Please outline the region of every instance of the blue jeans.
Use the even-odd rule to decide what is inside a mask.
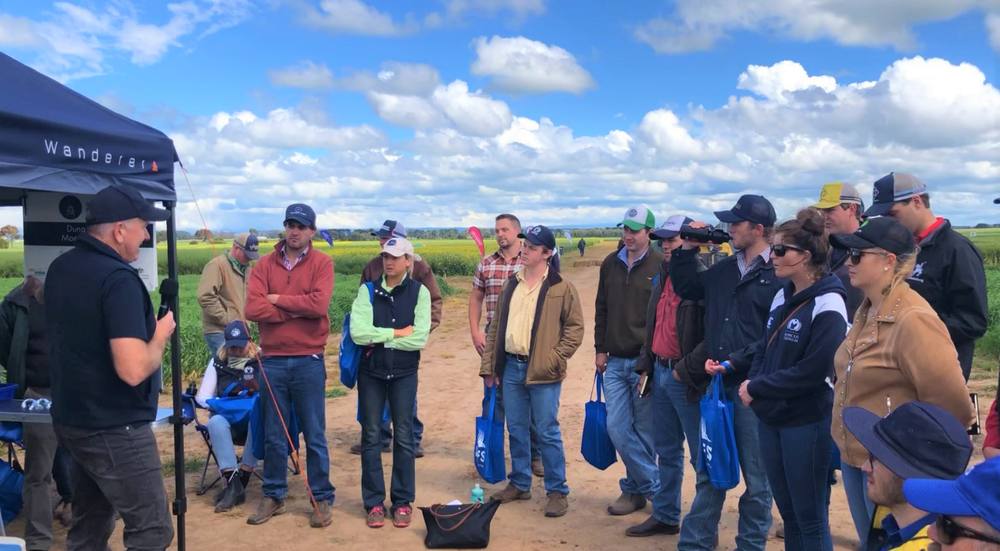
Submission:
[[[287,492],[287,470],[288,442],[281,418],[288,422],[293,406],[307,449],[307,478],[314,500],[333,504],[335,491],[329,477],[330,466],[328,445],[325,434],[325,394],[326,372],[322,354],[305,356],[265,356],[261,360],[269,385],[264,383],[263,375],[259,375],[260,385],[260,401],[264,411],[265,450],[262,494],[276,500],[283,500]],[[276,403],[280,411],[281,419],[274,408]]]
[[[207,427],[209,432],[212,449],[215,455],[220,470],[235,470],[237,466],[237,458],[233,438],[232,429],[228,420],[223,415],[211,415]],[[244,445],[241,464],[253,469],[257,467],[258,461],[252,451],[252,445]]]
[[[637,388],[640,377],[634,370],[636,360],[611,356],[608,361],[604,377],[604,387],[606,399],[608,432],[611,439],[626,468],[626,477],[619,481],[622,493],[641,495],[651,499],[658,492],[660,484],[653,439],[653,400],[649,398],[639,398]]]
[[[681,525],[681,503],[684,468],[684,441],[687,440],[692,466],[698,473],[698,455],[700,451],[700,407],[698,402],[691,403],[686,400],[686,385],[674,378],[672,370],[658,364],[654,370],[653,415],[656,421],[654,433],[654,445],[658,458],[660,489],[652,498],[653,517],[664,524]]]
[[[391,406],[387,400],[384,406],[389,413],[388,419],[381,423],[380,439],[383,447],[388,447],[393,438]],[[414,445],[416,449],[421,447],[424,426],[417,416],[417,400],[414,396],[413,415],[413,425]]]
[[[741,470],[746,488],[739,501],[739,518],[736,545],[740,551],[764,551],[771,524],[771,495],[760,451],[758,436],[758,420],[749,407],[743,405],[738,396],[738,384],[725,387],[727,399],[734,403],[734,419],[736,440]],[[694,550],[712,550],[712,540],[717,532],[726,492],[712,487],[706,472],[699,470],[696,488],[697,492],[689,514],[685,517],[677,549],[681,551]]]
[[[536,460],[541,458],[539,447],[539,442],[534,423],[529,424],[530,440],[530,453],[532,461]],[[495,418],[502,422],[504,421],[503,392],[502,379],[498,384],[498,395],[497,393]],[[483,387],[484,391],[484,395],[482,403],[482,411],[486,413],[488,406],[488,401],[486,395],[487,387],[484,379]],[[491,323],[487,323],[484,330],[488,334]]]
[[[875,508],[874,503],[867,498],[867,476],[860,468],[854,467],[847,463],[841,462],[842,479],[848,502],[850,512],[861,543],[865,543],[867,540],[872,518]]]
[[[775,427],[761,421],[759,425],[761,455],[764,460],[768,479],[776,503],[784,523],[786,551],[832,551],[833,547],[828,519],[827,497],[829,493],[828,471],[831,454],[830,417],[814,423],[792,427]]]
[[[413,412],[418,386],[418,373],[386,380],[371,375],[362,370],[359,374],[358,386],[362,427],[362,495],[365,508],[368,512],[375,507],[384,505],[386,495],[381,453],[380,427],[386,401],[392,405],[392,422],[396,429],[394,436],[391,493],[392,510],[404,506],[410,506],[415,498],[415,450],[413,424]]]
[[[220,332],[221,333],[205,333],[203,336],[209,351],[210,358],[215,356],[219,348],[225,345],[225,338],[224,334]]]
[[[562,382],[528,385],[526,381],[528,365],[508,356],[506,361],[503,382],[507,409],[506,421],[510,444],[511,470],[509,477],[512,485],[523,491],[531,491],[532,480],[529,427],[534,425],[539,439],[539,449],[544,469],[544,484],[547,493],[569,494],[569,489],[566,483],[566,463],[558,417]]]

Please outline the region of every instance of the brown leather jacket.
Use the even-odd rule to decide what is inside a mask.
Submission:
[[[848,406],[860,406],[883,417],[905,403],[917,400],[939,406],[951,413],[967,427],[974,421],[974,413],[955,348],[947,329],[931,306],[906,283],[901,283],[874,308],[869,299],[865,299],[854,318],[854,323],[835,358],[836,377],[832,431],[844,462],[859,468],[868,460],[869,453],[846,428],[842,419],[842,410]]]

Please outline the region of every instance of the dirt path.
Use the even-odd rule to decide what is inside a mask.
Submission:
[[[566,449],[570,512],[562,519],[547,519],[542,514],[546,495],[539,479],[535,479],[534,500],[501,506],[492,525],[493,547],[514,551],[545,550],[554,548],[607,549],[622,545],[634,550],[674,549],[677,536],[635,539],[624,536],[625,529],[646,519],[651,509],[625,517],[608,516],[605,506],[619,495],[618,480],[625,473],[621,461],[603,472],[588,465],[579,454],[584,408],[593,382],[593,321],[598,269],[594,267],[566,268],[566,273],[580,292],[588,325],[584,344],[570,363],[569,376],[563,385],[560,421]],[[195,474],[187,477],[189,512],[187,518],[188,550],[265,549],[284,550],[334,547],[353,550],[386,549],[423,549],[424,526],[418,510],[412,528],[401,530],[388,525],[379,531],[366,528],[360,492],[360,457],[348,453],[349,446],[359,440],[360,429],[355,419],[355,393],[327,401],[327,434],[330,447],[332,480],[337,489],[333,525],[321,531],[307,526],[311,510],[301,477],[289,475],[288,513],[256,528],[244,524],[260,495],[260,481],[251,482],[247,504],[227,514],[214,514],[210,495],[194,496]],[[471,459],[475,417],[479,411],[482,394],[481,380],[477,375],[479,358],[470,343],[466,319],[467,294],[446,300],[443,324],[432,336],[422,360],[418,398],[420,416],[426,427],[424,446],[427,456],[416,461],[417,505],[444,503],[457,499],[468,501],[470,490],[479,480]],[[842,487],[836,486],[832,495],[831,522],[836,550],[853,549],[853,529]],[[738,499],[743,488],[729,492],[720,525],[721,549],[734,549]],[[686,462],[683,506],[687,510],[694,496],[694,474]],[[205,447],[194,432],[185,437],[189,457],[203,457]],[[158,432],[162,454],[167,457],[173,448],[169,431]],[[111,543],[112,549],[121,550],[121,521]],[[8,534],[23,534],[22,518],[10,525]],[[55,549],[62,549],[66,529],[57,529]],[[390,472],[391,455],[382,455],[387,478]],[[767,549],[783,549],[781,541],[772,538]],[[607,252],[596,248],[588,250],[588,259]],[[168,494],[173,494],[173,478],[167,480]],[[496,488],[483,484],[487,496]],[[336,352],[334,336],[330,348]],[[462,279],[454,284],[469,285]]]

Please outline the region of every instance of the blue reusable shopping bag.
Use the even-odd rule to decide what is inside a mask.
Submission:
[[[700,401],[701,418],[700,456],[699,464],[709,475],[712,485],[718,489],[725,490],[731,489],[739,485],[740,469],[735,435],[733,403],[728,401],[726,397],[721,374],[715,374],[707,393]]]
[[[258,458],[265,458],[265,430],[264,409],[261,404],[261,400],[270,398],[261,398],[255,401],[250,413],[250,434],[248,437],[254,456]],[[299,450],[299,440],[298,435],[300,434],[294,409],[290,408],[290,418],[285,418],[289,435],[291,435],[294,442],[294,450]],[[291,455],[293,451],[293,447],[289,444],[287,454]]]
[[[10,522],[18,516],[23,506],[22,493],[24,478],[23,472],[15,457],[11,464],[0,459],[0,515],[2,515],[2,522],[5,524]]]
[[[345,314],[343,322],[338,357],[341,381],[344,386],[353,389],[357,382],[360,364],[365,347],[358,346],[353,340],[350,333],[350,312]],[[373,282],[368,282],[364,284],[369,290],[370,298],[373,302],[374,292]]]
[[[504,448],[504,430],[503,421],[496,421],[496,402],[499,385],[495,385],[486,389],[488,409],[484,411],[482,416],[476,418],[476,433],[474,453],[475,463],[478,472],[482,479],[491,484],[502,482],[506,478]]]
[[[210,407],[213,413],[223,416],[229,423],[233,430],[247,432],[251,412],[258,399],[258,395],[248,396],[249,391],[245,389],[236,396],[229,396],[230,391],[235,387],[237,383],[232,383],[224,393],[223,397],[208,398],[205,403]]]
[[[585,419],[582,439],[581,452],[586,461],[600,470],[604,470],[618,461],[616,451],[608,433],[606,404],[603,399],[603,373],[597,372],[595,378],[594,388],[592,389],[591,400],[585,404]],[[596,388],[596,400],[592,399]]]

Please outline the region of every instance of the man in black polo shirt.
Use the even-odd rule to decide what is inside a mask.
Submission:
[[[157,322],[148,293],[136,270],[128,264],[137,260],[141,244],[150,238],[146,223],[168,220],[168,211],[153,208],[132,188],[112,186],[100,191],[90,203],[86,234],[79,238],[74,249],[55,259],[48,270],[44,293],[46,332],[50,339],[53,425],[59,441],[79,466],[74,505],[74,523],[67,537],[67,550],[105,550],[115,525],[115,511],[120,513],[125,525],[124,545],[127,549],[162,550],[170,545],[174,534],[162,478],[160,458],[150,424],[157,417],[157,386],[151,378],[159,368],[166,343],[176,326],[172,312]]]

